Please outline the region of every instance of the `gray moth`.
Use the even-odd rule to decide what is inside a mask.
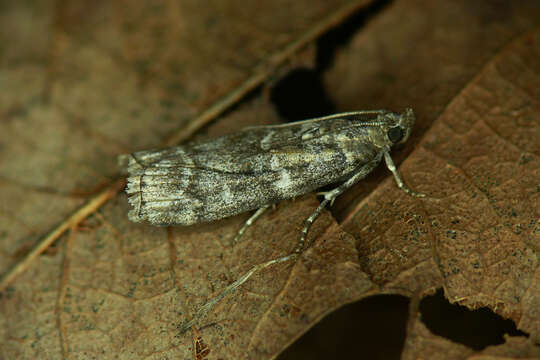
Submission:
[[[373,170],[383,158],[394,175],[398,186],[407,192],[412,193],[401,180],[389,155],[392,146],[407,141],[416,118],[411,108],[402,114],[383,110],[348,112],[288,124],[250,127],[232,134],[200,142],[158,150],[141,151],[121,156],[121,162],[127,162],[128,177],[126,191],[133,209],[127,214],[133,222],[148,222],[155,225],[188,225],[221,219],[307,193],[329,184],[341,184],[342,191],[327,192],[325,196],[331,200],[344,190],[363,178]]]

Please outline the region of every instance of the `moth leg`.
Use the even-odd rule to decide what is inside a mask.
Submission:
[[[288,255],[262,263],[254,266],[247,272],[231,284],[226,287],[221,293],[208,301],[198,310],[191,320],[184,324],[179,324],[178,328],[182,334],[195,325],[218,303],[225,297],[233,292],[250,278],[254,273],[274,264],[295,259],[298,254],[290,254]]]
[[[269,204],[261,207],[257,210],[255,212],[244,224],[239,230],[235,236],[232,241],[232,246],[236,245],[236,244],[240,239],[244,233],[259,217],[263,215],[263,213],[273,204]]]
[[[332,200],[326,198],[331,192],[328,192],[325,196],[325,198],[311,215],[306,219],[299,242],[294,250],[293,254],[300,254],[303,250],[307,234],[312,224],[320,214],[325,207]]]
[[[384,152],[384,157],[387,168],[391,171],[398,187],[403,190],[408,194],[412,196],[419,197],[426,197],[426,195],[422,193],[416,192],[410,189],[406,186],[401,178],[391,157],[389,153],[390,152]]]
[[[357,172],[341,185],[328,192],[324,192],[324,199],[314,212],[306,219],[304,226],[302,230],[302,234],[293,254],[298,254],[302,252],[308,232],[311,226],[328,203],[332,203],[338,196],[367,175],[377,166],[379,158],[363,165]]]

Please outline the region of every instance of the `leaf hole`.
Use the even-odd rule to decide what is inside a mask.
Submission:
[[[444,296],[442,289],[440,289],[433,295],[427,296],[421,300],[420,307],[421,319],[429,330],[434,334],[441,336],[479,351],[491,345],[499,345],[505,342],[504,337],[505,333],[511,336],[527,336],[529,335],[517,329],[515,324],[512,320],[506,319],[495,313],[490,309],[486,307],[480,308],[476,310],[469,310],[467,307],[450,303]]]
[[[277,357],[278,360],[301,359],[355,359],[359,358],[372,359],[400,359],[405,339],[409,302],[407,297],[395,295],[376,295],[344,306],[326,316]]]

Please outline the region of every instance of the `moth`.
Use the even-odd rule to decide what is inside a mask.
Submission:
[[[407,109],[401,114],[384,110],[347,112],[288,124],[250,127],[235,133],[210,140],[159,150],[142,151],[122,156],[121,161],[126,162],[129,175],[126,189],[132,209],[127,216],[134,222],[148,222],[154,225],[188,225],[217,220],[255,209],[265,208],[272,204],[310,192],[329,184],[339,184],[334,189],[325,193],[320,207],[307,219],[303,234],[304,238],[310,225],[326,205],[351,186],[366,176],[384,159],[398,186],[411,195],[423,196],[412,191],[403,183],[389,154],[392,146],[403,143],[409,138],[415,119],[413,109]]]
[[[127,164],[128,176],[126,189],[132,209],[128,215],[133,222],[148,222],[154,225],[188,225],[217,220],[252,210],[258,209],[238,232],[233,242],[272,204],[314,191],[326,185],[337,184],[332,190],[322,193],[324,197],[320,204],[305,221],[301,236],[292,254],[254,266],[250,271],[228,286],[221,294],[204,305],[194,319],[183,326],[183,330],[188,329],[214,305],[244,282],[256,271],[273,264],[296,258],[302,251],[309,228],[326,206],[342,193],[370,173],[384,158],[386,165],[393,175],[397,186],[410,195],[421,197],[426,196],[411,190],[404,184],[389,154],[392,147],[407,141],[415,121],[413,109],[407,109],[401,114],[385,110],[379,110],[348,112],[286,124],[278,125],[249,127],[238,132],[213,139],[160,150],[142,151],[120,156],[120,161]]]

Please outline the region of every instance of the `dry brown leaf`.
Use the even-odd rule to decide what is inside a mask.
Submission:
[[[435,88],[445,77],[422,82],[415,75],[427,62],[405,56],[400,61],[416,65],[395,75],[397,79],[380,101],[390,108],[413,104],[420,116],[420,132],[428,132],[401,170],[410,186],[431,194],[429,200],[412,199],[397,190],[389,177],[359,204],[342,206],[343,231],[326,211],[309,232],[314,244],[296,264],[278,264],[255,275],[236,293],[222,301],[201,323],[198,331],[179,334],[176,326],[190,317],[206,301],[257,263],[288,253],[295,245],[302,222],[318,203],[312,195],[285,202],[263,217],[233,250],[228,243],[247,215],[187,228],[161,228],[132,224],[126,219],[127,203],[123,195],[115,198],[62,239],[58,252],[38,258],[1,296],[0,355],[6,358],[159,358],[258,359],[273,358],[324,315],[346,303],[375,294],[396,293],[416,297],[442,286],[450,300],[472,307],[487,306],[512,320],[538,344],[540,335],[539,222],[539,138],[540,30],[533,31],[504,46],[510,38],[530,27],[536,18],[527,6],[509,6],[521,16],[516,22],[481,9],[472,12],[478,22],[504,24],[487,28],[489,42],[478,36],[468,46],[479,53],[469,70],[461,57],[454,58],[456,75],[450,90]],[[1,99],[6,128],[0,135],[2,163],[1,255],[2,271],[18,260],[15,255],[75,210],[93,190],[113,177],[115,155],[128,149],[154,146],[246,78],[258,62],[287,45],[331,9],[325,1],[306,7],[298,2],[267,2],[267,9],[215,1],[202,10],[198,2],[170,2],[145,7],[108,2],[85,5],[77,3],[45,9],[46,16],[28,24],[28,9],[16,2],[7,6],[1,41],[6,39],[8,25],[18,25],[17,46],[3,53],[3,73],[12,92]],[[404,357],[413,358],[444,351],[443,358],[494,356],[516,358],[535,355],[535,347],[520,337],[480,354],[432,335],[416,319],[410,327]],[[252,121],[269,122],[277,120],[272,107],[255,103],[239,108],[208,131],[219,135]],[[427,18],[448,10],[439,4],[422,14]],[[369,104],[370,95],[358,95],[356,104]],[[442,58],[455,55],[445,47],[437,50]],[[394,17],[404,2],[387,9]],[[410,9],[419,8],[418,2],[409,1]],[[415,42],[428,48],[420,35]],[[395,50],[411,54],[402,46]]]
[[[422,202],[403,196],[390,197],[388,193],[393,190],[393,184],[388,180],[364,201],[353,219],[347,222],[345,229],[357,239],[363,269],[383,288],[400,288],[422,292],[442,285],[449,300],[474,308],[488,306],[498,313],[513,320],[536,341],[540,340],[538,260],[540,199],[539,184],[540,175],[539,110],[539,32],[532,32],[517,40],[502,51],[449,105],[402,168],[409,176],[411,186],[429,194],[430,198]]]

